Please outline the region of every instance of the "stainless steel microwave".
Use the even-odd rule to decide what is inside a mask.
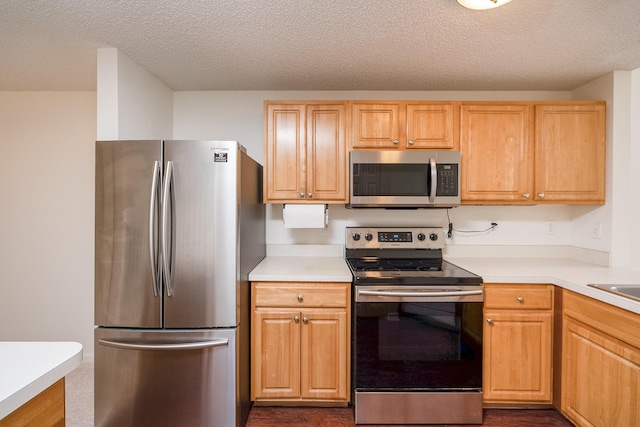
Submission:
[[[460,204],[460,151],[352,151],[350,155],[350,171],[351,187],[349,208],[365,207],[404,208],[452,207]]]

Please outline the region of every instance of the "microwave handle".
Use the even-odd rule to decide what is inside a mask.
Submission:
[[[437,172],[436,161],[435,157],[430,157],[429,161],[430,161],[431,184],[431,187],[429,195],[429,203],[434,205],[436,196],[437,182]]]

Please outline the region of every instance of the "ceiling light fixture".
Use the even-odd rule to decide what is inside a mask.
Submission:
[[[459,4],[467,8],[475,10],[483,10],[495,8],[504,5],[512,0],[456,0]]]

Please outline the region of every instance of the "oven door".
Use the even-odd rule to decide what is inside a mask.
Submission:
[[[374,289],[356,286],[354,306],[352,340],[354,398],[357,424],[464,423],[482,421],[482,288],[459,291],[464,295],[452,295],[456,292],[450,289],[439,299],[431,287],[401,290],[398,297],[391,296],[392,289]]]

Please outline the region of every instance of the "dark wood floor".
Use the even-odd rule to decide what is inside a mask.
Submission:
[[[351,427],[355,426],[352,408],[311,408],[253,407],[250,413],[246,427]],[[562,415],[552,409],[524,409],[520,410],[502,409],[485,409],[482,427],[562,427],[573,426]],[[383,427],[375,425],[358,425],[362,427]],[[409,426],[397,426],[393,427],[420,427],[415,425]],[[461,427],[463,426],[448,425],[445,427]]]

